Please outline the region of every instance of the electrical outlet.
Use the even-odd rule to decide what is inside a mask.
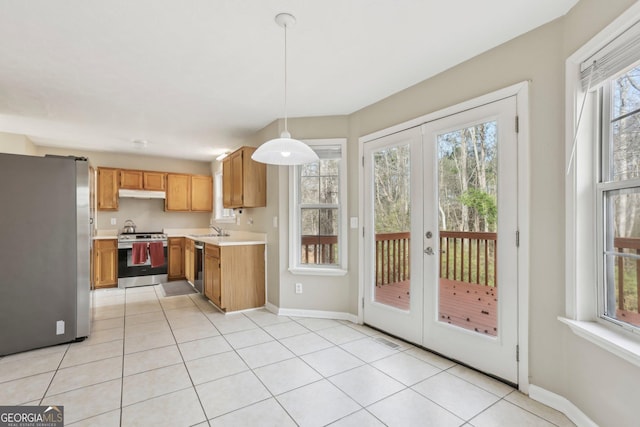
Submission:
[[[295,286],[295,293],[298,294],[302,294],[303,290],[302,287],[302,283],[296,283]]]
[[[56,322],[56,335],[63,335],[65,332],[65,322],[62,320],[60,320]]]
[[[350,220],[350,225],[351,229],[357,229],[358,227],[358,217],[351,217]]]
[[[117,221],[117,219],[115,218],[111,218],[110,221],[111,225],[116,225]]]

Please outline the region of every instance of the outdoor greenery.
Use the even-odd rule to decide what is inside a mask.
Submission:
[[[497,122],[490,121],[440,135],[437,140],[438,145],[439,217],[440,230],[461,231],[495,232],[497,223]]]
[[[438,193],[439,231],[495,232],[497,225],[497,122],[489,121],[440,135],[437,139],[438,165]],[[406,145],[387,148],[376,152],[373,158],[375,234],[410,232],[411,216],[410,146]],[[464,265],[460,262],[463,256],[461,250],[448,252],[443,258],[441,269],[446,268],[445,258],[449,259],[451,278],[453,266],[457,265],[456,278],[495,286],[494,273],[495,248],[490,241],[486,258],[481,245],[480,254],[474,244],[470,249],[471,259],[470,265],[468,252]],[[407,259],[407,254],[395,254],[395,246],[381,246],[381,253],[377,271],[388,271],[387,259]],[[466,247],[469,252],[469,241],[465,240]],[[461,239],[456,239],[457,244],[461,247]],[[442,277],[447,277],[444,269]]]
[[[640,254],[640,187],[631,180],[640,179],[640,67],[636,67],[611,82],[612,103],[611,107],[610,138],[605,138],[603,145],[603,158],[611,160],[604,162],[603,181],[630,183],[622,189],[607,192],[607,209],[613,220],[607,223],[608,247],[631,256]],[[607,286],[616,286],[616,302],[621,302],[618,290],[618,280],[622,278],[624,291],[622,298],[624,310],[638,313],[638,270],[640,266],[640,259],[624,258],[622,265],[622,277],[619,270],[618,256],[607,257],[609,265],[613,270],[614,283],[608,283]],[[616,238],[625,238],[634,243],[632,248],[616,248]]]
[[[334,158],[324,159],[301,166],[299,170],[300,195],[301,247],[301,264],[339,264],[338,241],[338,234],[339,172],[340,160]],[[327,242],[327,236],[334,237]]]

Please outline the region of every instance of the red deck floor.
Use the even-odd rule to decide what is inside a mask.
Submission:
[[[480,333],[495,336],[497,332],[497,288],[481,285],[440,279],[440,293],[439,316],[440,320],[466,329],[474,330]],[[375,301],[384,304],[403,310],[408,310],[410,305],[410,291],[409,280],[375,287]]]

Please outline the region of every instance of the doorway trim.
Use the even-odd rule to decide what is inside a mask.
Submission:
[[[358,213],[360,220],[358,252],[359,275],[357,309],[358,323],[363,323],[364,281],[364,204],[364,144],[373,140],[418,126],[515,95],[519,129],[517,134],[518,148],[518,196],[517,209],[519,221],[518,282],[518,337],[519,353],[518,376],[519,380],[518,389],[527,395],[529,391],[529,310],[528,306],[529,302],[530,210],[530,133],[529,112],[529,81],[525,81],[422,116],[360,137],[358,145],[358,157],[359,169],[358,176],[359,188]]]

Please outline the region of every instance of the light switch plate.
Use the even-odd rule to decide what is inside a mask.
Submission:
[[[110,224],[112,225],[116,225],[117,220],[115,219],[117,218],[111,218],[110,220]]]
[[[63,335],[65,332],[65,322],[62,320],[60,320],[56,322],[56,335]]]
[[[273,228],[277,228],[278,226],[278,218],[279,217],[275,216],[273,218]]]
[[[358,227],[358,217],[351,217],[350,220],[350,227],[353,229],[357,229]]]

